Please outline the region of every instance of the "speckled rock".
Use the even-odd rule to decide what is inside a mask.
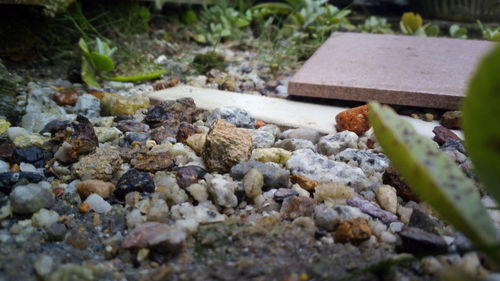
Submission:
[[[174,165],[174,158],[172,154],[168,152],[161,152],[159,153],[155,153],[139,154],[131,163],[135,169],[143,171],[152,172],[163,170],[170,170]]]
[[[375,192],[377,200],[380,206],[384,209],[392,213],[396,213],[398,204],[397,199],[397,193],[395,188],[391,186],[387,185],[382,185],[376,189]]]
[[[277,141],[274,145],[274,147],[281,148],[289,151],[293,151],[301,149],[309,149],[313,151],[317,151],[315,146],[311,141],[303,139],[284,139]]]
[[[147,192],[149,193],[154,192],[155,188],[154,182],[149,173],[140,171],[135,169],[130,169],[120,178],[116,186],[114,193],[116,197],[120,199],[124,199],[126,194],[130,192],[136,191],[141,192]]]
[[[297,129],[290,129],[285,131],[280,134],[280,139],[303,139],[308,140],[315,144],[318,142],[321,136],[320,132],[314,129],[310,128],[299,128]]]
[[[257,148],[259,149],[254,149],[252,152],[251,159],[254,160],[262,162],[273,162],[284,166],[291,156],[291,152],[281,148]]]
[[[188,137],[185,143],[199,155],[201,155],[205,146],[206,139],[206,135],[205,133],[202,133],[198,134],[194,134]]]
[[[199,129],[196,126],[186,122],[181,122],[179,126],[178,131],[176,137],[177,142],[186,143],[187,139],[191,136],[197,133],[199,133]]]
[[[338,227],[335,233],[335,242],[358,244],[370,238],[372,232],[370,227],[365,219],[361,218],[354,219],[342,222]]]
[[[320,204],[315,207],[314,212],[314,216],[315,222],[318,227],[327,231],[334,231],[341,222],[358,218],[370,219],[368,218],[370,217],[357,208],[349,206],[341,205],[334,205],[332,206],[324,204]]]
[[[183,188],[186,188],[191,185],[198,182],[199,180],[203,178],[206,173],[207,173],[206,170],[201,167],[192,165],[188,165],[190,166],[184,166],[177,169],[176,177],[178,185]]]
[[[312,216],[314,211],[315,203],[313,199],[307,197],[297,196],[292,196],[284,199],[281,207],[280,212],[282,218],[292,220],[304,216]]]
[[[289,182],[289,171],[275,166],[269,163],[262,163],[257,161],[251,160],[251,161],[239,163],[232,168],[230,173],[232,178],[236,180],[241,180],[247,174],[250,169],[254,168],[258,170],[264,177],[264,186],[269,188],[273,188],[288,187],[290,183]]]
[[[82,94],[78,99],[73,110],[76,114],[80,114],[88,118],[93,118],[98,117],[100,116],[101,106],[100,100],[93,96],[94,95],[86,94]]]
[[[174,101],[163,101],[160,105],[152,106],[148,111],[144,119],[145,122],[152,127],[155,128],[163,124],[168,127],[175,128],[174,132],[182,121],[192,123],[198,113],[196,106],[192,98],[182,98]]]
[[[335,155],[348,148],[358,148],[358,142],[359,138],[357,134],[353,132],[349,131],[344,131],[332,134],[321,137],[317,145],[317,149],[319,153],[326,155],[326,156]]]
[[[330,160],[325,156],[317,154],[308,149],[302,149],[293,152],[291,157],[285,166],[290,170],[292,174],[296,174],[321,182],[340,182],[358,189],[365,189],[373,184],[368,179],[360,168],[354,167],[343,163]]]
[[[145,144],[148,140],[152,139],[151,138],[150,134],[142,132],[127,132],[123,138],[119,140],[119,145],[122,147],[127,147],[131,145],[131,144],[135,142]]]
[[[103,115],[112,115],[112,116],[128,114],[134,114],[137,110],[142,109],[148,108],[150,104],[148,97],[141,95],[123,96],[119,94],[115,93],[107,93],[100,99],[101,105],[101,110]]]
[[[203,157],[209,171],[222,173],[227,172],[236,164],[248,160],[250,156],[252,148],[252,139],[250,133],[243,129],[237,128],[233,125],[223,120],[217,120],[212,126],[206,138],[205,146],[203,152]]]
[[[80,196],[83,199],[87,198],[90,194],[95,193],[99,195],[103,198],[108,198],[115,188],[114,184],[110,182],[105,182],[101,180],[86,180],[77,184],[76,187],[77,192]]]
[[[252,137],[253,148],[267,148],[272,147],[275,142],[275,136],[270,132],[266,130],[258,129],[256,130],[250,130]]]
[[[162,223],[154,222],[147,222],[141,225],[140,225],[130,232],[125,239],[122,244],[122,248],[133,248],[138,249],[161,245],[168,248],[174,247],[175,248],[179,247],[186,238],[186,233],[183,231],[178,229],[174,226]]]
[[[398,217],[392,213],[381,209],[373,203],[369,201],[363,199],[357,196],[354,197],[349,199],[347,199],[346,203],[351,206],[358,208],[364,212],[376,218],[377,218],[384,223],[388,225],[393,222],[397,221]]]
[[[207,126],[212,126],[217,120],[222,119],[229,123],[230,123],[237,127],[242,128],[251,128],[249,129],[255,128],[255,118],[251,117],[249,113],[242,109],[237,107],[228,106],[224,107],[218,108],[212,111],[207,118]]]
[[[151,139],[155,140],[158,144],[166,142],[170,138],[175,138],[175,132],[173,129],[166,126],[159,126],[149,131],[151,138]]]
[[[57,151],[54,156],[58,160],[67,163],[72,163],[77,161],[79,156],[94,152],[98,144],[98,139],[95,133],[93,126],[87,118],[81,115],[78,115],[75,121],[71,122],[66,128],[55,133],[51,141],[63,143]]]
[[[122,134],[122,132],[116,128],[112,127],[94,127],[94,130],[99,142],[102,143],[112,141],[119,138]]]
[[[9,197],[10,199],[12,210],[14,213],[23,214],[30,214],[38,211],[43,208],[51,208],[55,201],[54,196],[49,183],[45,182],[40,182],[42,183],[36,184],[21,185],[14,188]]]
[[[229,208],[236,207],[238,203],[238,200],[235,194],[237,187],[237,183],[230,178],[226,176],[215,174],[206,174],[205,178],[207,182],[207,189],[214,203],[219,206]]]
[[[251,168],[244,177],[242,181],[246,196],[251,199],[253,199],[262,194],[262,188],[264,184],[264,177],[257,169],[253,168]]]
[[[335,156],[335,160],[345,162],[352,165],[356,166],[362,169],[365,174],[370,175],[377,173],[383,173],[389,165],[389,160],[384,154],[365,151],[363,150],[348,148],[339,153]]]
[[[79,178],[83,180],[92,179],[96,179],[106,181],[112,179],[114,173],[121,167],[122,161],[119,152],[109,147],[100,147],[92,154],[82,157],[79,162],[75,163],[72,168],[74,172]]]
[[[140,122],[136,120],[122,120],[118,122],[116,126],[120,131],[125,132],[148,132],[150,128],[147,124]]]
[[[323,183],[315,187],[314,199],[318,202],[333,202],[331,203],[341,202],[354,196],[355,192],[353,188],[347,186],[341,183],[329,182],[331,183]]]
[[[336,124],[338,131],[344,131],[346,130],[351,131],[357,134],[361,134],[369,130],[370,126],[368,118],[368,105],[365,105],[349,109],[338,114],[335,118],[337,124]]]

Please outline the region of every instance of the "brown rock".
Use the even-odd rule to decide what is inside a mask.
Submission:
[[[154,90],[157,91],[164,89],[170,88],[176,86],[180,81],[180,79],[176,77],[175,77],[167,81],[160,81],[156,82],[153,86]]]
[[[79,97],[79,93],[77,91],[70,89],[61,89],[54,94],[53,99],[59,106],[63,106],[67,105],[74,106],[76,103]]]
[[[13,142],[9,139],[3,139],[1,140],[0,141],[0,157],[3,158],[11,158],[16,148],[16,147]]]
[[[202,168],[198,166],[190,165],[191,166],[187,166],[181,167],[177,170],[176,177],[177,182],[180,187],[185,188],[186,188],[192,184],[197,183],[207,172]]]
[[[170,169],[174,165],[174,161],[172,155],[166,151],[161,153],[149,154],[140,154],[136,159],[134,166],[135,169],[150,172],[154,172],[156,171]]]
[[[75,121],[71,122],[67,127],[55,133],[55,135],[52,139],[53,142],[62,142],[62,144],[55,155],[56,159],[66,163],[76,162],[80,155],[88,154],[94,152],[98,144],[98,140],[93,127],[89,120],[85,117],[81,115],[78,115]]]
[[[461,124],[462,112],[460,111],[446,111],[442,116],[441,120],[441,124],[445,127],[451,129],[459,129],[461,128]]]
[[[85,202],[83,203],[81,203],[79,207],[79,212],[83,214],[89,213],[91,208],[91,205],[89,203]]]
[[[299,217],[304,216],[313,216],[314,208],[316,204],[315,200],[307,197],[301,196],[292,196],[290,197],[286,197],[283,201],[280,211],[281,216],[285,219],[290,219],[292,220]]]
[[[83,199],[87,198],[90,194],[95,193],[99,195],[103,198],[108,198],[110,194],[114,191],[115,187],[116,186],[112,183],[99,180],[85,180],[76,185],[76,189],[81,198]]]
[[[221,119],[219,119],[213,123],[207,136],[202,156],[206,163],[207,167],[210,172],[216,172],[225,173],[229,171],[233,165],[246,161],[250,158],[252,147],[252,136],[246,129],[237,128],[233,125]]]
[[[149,128],[149,126],[148,125],[143,123],[136,120],[122,120],[120,121],[119,121],[116,127],[121,131],[124,132],[148,132]]]
[[[358,134],[361,134],[369,130],[370,126],[368,118],[368,105],[364,105],[350,109],[349,109],[340,113],[336,116],[337,127],[338,131],[342,131],[347,130],[354,132]]]
[[[255,128],[258,129],[261,127],[265,126],[266,124],[267,126],[267,123],[261,120],[256,120],[255,124]]]
[[[393,166],[389,166],[383,175],[383,182],[384,184],[392,186],[396,188],[397,195],[407,201],[411,201],[420,202],[420,200],[417,196],[399,175],[396,170]]]
[[[178,229],[173,226],[162,223],[154,222],[147,222],[140,225],[130,232],[123,242],[122,245],[123,248],[130,248],[139,249],[154,246],[160,244],[167,246],[180,246],[186,237],[186,233]]]
[[[457,135],[447,128],[443,126],[436,126],[433,130],[434,135],[435,133],[434,141],[441,145],[450,140],[456,140],[460,141],[462,139],[461,138],[457,136]]]
[[[320,182],[305,177],[297,174],[292,174],[290,177],[290,181],[295,184],[299,184],[303,189],[308,190],[314,190],[316,186],[317,186],[321,183]]]
[[[197,127],[196,126],[186,122],[182,122],[179,126],[176,138],[177,142],[186,143],[186,140],[192,135],[197,133],[198,131]]]
[[[156,143],[160,144],[161,143],[167,138],[171,137],[175,137],[175,130],[172,129],[165,126],[160,126],[153,129],[151,129],[149,133],[150,133],[151,139],[153,139]]]
[[[92,95],[98,99],[100,99],[104,97],[108,92],[97,90],[87,90],[87,93]]]
[[[372,233],[371,229],[367,222],[363,217],[354,219],[342,222],[338,227],[335,234],[335,242],[358,244],[365,240],[369,239]]]
[[[112,179],[113,175],[120,167],[122,163],[122,160],[119,152],[110,148],[97,148],[95,152],[92,154],[82,157],[79,162],[75,163],[72,168],[74,172],[80,179],[84,180],[93,179],[97,179],[105,181],[108,181]]]

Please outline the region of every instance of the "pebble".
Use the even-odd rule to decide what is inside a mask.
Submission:
[[[33,135],[16,137],[13,141],[14,145],[18,148],[25,148],[33,146],[43,147],[44,143],[48,140],[48,138],[38,135]]]
[[[178,204],[188,201],[189,197],[185,190],[181,188],[178,184],[174,173],[170,173],[162,171],[163,172],[157,172],[154,177],[154,181],[157,188],[156,192],[160,194],[160,197],[166,201],[169,205]]]
[[[204,184],[198,183],[192,184],[185,189],[188,191],[188,192],[196,201],[201,202],[208,200],[209,196],[206,185],[206,183],[207,182],[203,181]]]
[[[339,200],[344,201],[354,196],[355,192],[353,188],[349,187],[344,184],[340,183],[331,182],[329,183],[323,183],[318,185],[315,189],[314,195],[314,199],[318,202],[330,202],[335,203]]]
[[[38,276],[43,277],[47,276],[48,275],[52,272],[54,264],[53,258],[48,255],[42,254],[35,259],[33,266]]]
[[[33,164],[36,168],[40,168],[44,167],[46,160],[47,160],[51,157],[51,153],[36,146],[29,146],[31,147],[23,148],[18,148],[14,151],[14,155],[13,156],[16,162],[20,163],[22,162],[29,163]]]
[[[199,133],[199,129],[196,126],[186,122],[181,122],[178,129],[176,137],[176,141],[182,143],[186,143],[187,139],[192,135]]]
[[[10,170],[10,164],[7,162],[0,160],[0,173],[2,173],[9,172]]]
[[[65,264],[59,266],[55,271],[50,274],[46,280],[49,281],[72,281],[76,280],[83,281],[91,281],[95,280],[94,276],[91,270],[86,267],[82,265],[72,264]]]
[[[42,228],[46,228],[55,223],[59,220],[59,215],[57,212],[43,208],[33,214],[32,218],[31,216],[32,224],[33,226]]]
[[[240,108],[231,106],[226,106],[228,107],[223,107],[217,108],[210,113],[207,118],[207,122],[206,122],[208,126],[212,126],[217,120],[222,119],[227,122],[232,124],[237,127],[242,128],[247,128],[251,129],[255,128],[255,119],[246,111]]]
[[[176,175],[177,182],[180,187],[182,188],[186,188],[191,185],[198,182],[201,178],[202,179],[207,172],[206,170],[198,166],[191,165],[189,166],[185,166],[178,168]]]
[[[207,182],[207,189],[214,203],[219,206],[227,208],[232,208],[238,206],[238,200],[235,194],[237,187],[237,183],[230,178],[226,176],[217,174],[206,174],[205,178]]]
[[[280,140],[275,143],[274,142],[274,147],[281,148],[290,151],[295,151],[301,149],[309,149],[313,151],[316,151],[316,147],[311,141],[303,139],[282,139],[284,140]]]
[[[262,162],[273,162],[278,164],[283,165],[289,160],[291,156],[291,152],[281,148],[258,148],[253,150],[250,159]]]
[[[309,197],[310,197],[310,193],[306,190],[301,187],[301,186],[297,184],[293,184],[291,188],[293,190],[297,192],[300,196]]]
[[[443,126],[437,126],[432,130],[435,135],[434,139],[437,143],[441,145],[445,143],[450,140],[455,140],[460,142],[461,138],[457,136],[457,135],[447,128]]]
[[[252,161],[242,162],[232,167],[230,173],[232,178],[236,180],[242,180],[245,175],[247,174],[250,169],[255,168],[262,174],[264,178],[264,186],[269,188],[273,188],[288,187],[290,183],[289,182],[289,178],[290,174],[288,170],[284,169],[274,166],[269,163],[262,163],[257,161],[251,160]]]
[[[170,152],[165,152],[153,153],[151,152],[146,154],[139,154],[136,158],[131,161],[131,163],[135,169],[143,171],[152,172],[163,170],[170,170],[174,165],[174,157]]]
[[[372,232],[370,227],[367,222],[364,218],[355,218],[355,219],[344,221],[340,223],[336,230],[334,238],[336,242],[358,244],[370,238]]]
[[[413,209],[409,221],[408,226],[418,228],[430,233],[439,234],[438,232],[439,226],[436,219],[431,218],[430,216],[423,212],[418,209]]]
[[[182,242],[186,239],[187,235],[184,231],[178,229],[174,226],[163,223],[153,222],[147,222],[138,226],[129,233],[123,242],[121,246],[126,249],[131,248],[136,249],[147,248],[159,245],[168,249],[174,248],[175,249],[181,246]]]
[[[131,145],[132,143],[136,142],[144,144],[145,143],[149,140],[151,139],[151,135],[147,133],[141,132],[127,132],[124,137],[120,140],[119,145],[122,147],[127,147]]]
[[[81,157],[79,161],[72,166],[72,170],[81,180],[94,179],[108,181],[113,178],[113,174],[119,170],[123,162],[118,151],[115,150],[110,147],[98,147],[94,153]]]
[[[369,219],[369,217],[358,209],[350,206],[342,205],[334,205],[318,204],[314,209],[314,216],[315,222],[318,227],[327,231],[334,231],[341,222],[358,218],[362,218]]]
[[[84,202],[84,204],[86,203],[90,205],[90,209],[95,211],[97,213],[105,213],[109,212],[112,208],[112,206],[100,196],[98,194],[92,193],[94,194],[89,195]]]
[[[351,131],[359,135],[369,130],[370,129],[370,125],[368,117],[368,105],[364,105],[362,106],[356,107],[342,112],[336,115],[335,120],[336,118],[336,126],[339,131],[344,131],[346,130]]]
[[[357,134],[353,132],[349,131],[343,131],[336,133],[327,135],[320,138],[317,145],[317,151],[322,154],[328,156],[337,154],[343,151],[348,148],[357,149],[358,147],[358,142],[359,138]]]
[[[209,171],[223,173],[228,172],[234,165],[248,160],[251,154],[252,146],[252,138],[250,133],[243,129],[237,128],[233,125],[223,120],[218,120],[213,123],[207,136],[203,152],[203,158]]]
[[[380,185],[375,191],[377,201],[382,208],[390,212],[395,214],[397,211],[398,204],[397,199],[397,193],[395,188],[388,185]]]
[[[63,241],[67,232],[66,226],[62,223],[54,223],[52,224],[46,228],[46,232],[48,240],[51,241]]]
[[[12,141],[16,138],[20,136],[29,136],[31,133],[27,130],[21,127],[9,127],[6,132],[9,139]]]
[[[81,115],[78,115],[75,121],[71,122],[65,129],[58,132],[53,136],[52,141],[57,142],[63,142],[54,155],[56,159],[65,163],[72,163],[78,161],[79,156],[85,155],[94,152],[98,144],[98,140],[94,130],[93,126],[87,118]]]
[[[253,199],[262,194],[262,188],[264,184],[264,177],[257,169],[253,168],[246,173],[247,174],[243,177],[242,182],[246,196],[251,199]]]
[[[384,223],[388,225],[389,224],[398,220],[397,216],[387,211],[382,210],[373,203],[369,201],[363,199],[357,196],[356,196],[349,199],[347,199],[346,203],[351,206],[359,208],[362,211],[374,217],[379,219]]]
[[[205,133],[201,133],[199,134],[194,134],[188,137],[186,141],[186,143],[189,147],[195,151],[197,155],[201,155],[205,146],[206,139],[206,135]]]
[[[449,129],[460,129],[461,127],[462,112],[460,111],[446,111],[442,116],[440,121],[442,126],[443,126]]]
[[[414,209],[406,207],[399,205],[398,208],[397,213],[399,216],[401,221],[404,223],[408,224],[410,220],[411,216],[412,213]]]
[[[321,182],[340,182],[358,189],[364,189],[371,186],[373,183],[368,180],[368,179],[360,168],[350,166],[346,164],[327,159],[324,155],[317,154],[308,149],[302,149],[293,152],[291,157],[285,166],[290,170],[292,174],[296,174]]]
[[[250,134],[251,132],[253,148],[255,149],[258,148],[268,148],[272,147],[275,142],[275,135],[274,135],[270,132],[266,130],[260,129],[256,129],[258,130],[249,130]]]
[[[73,109],[74,113],[83,115],[84,116],[88,118],[93,118],[100,117],[101,105],[100,100],[93,96],[94,95],[86,94],[82,94],[78,99]]]
[[[413,201],[418,202],[420,201],[417,196],[406,183],[402,177],[400,177],[396,170],[393,166],[388,166],[385,171],[382,178],[384,184],[394,187],[396,189],[397,195],[407,201]]]
[[[35,172],[5,172],[0,174],[0,191],[6,194],[10,194],[12,189],[18,182],[23,182],[37,183],[47,179],[38,172],[34,173]]]
[[[320,132],[314,129],[310,128],[298,128],[296,129],[289,129],[281,133],[279,137],[281,139],[299,139],[308,140],[312,142],[314,144],[318,143],[319,140],[321,136]]]
[[[115,93],[106,93],[100,100],[102,114],[106,116],[112,116],[130,114],[134,114],[137,110],[141,109],[145,109],[149,107],[150,103],[148,96],[139,95],[123,96],[119,94]]]
[[[286,197],[283,201],[280,211],[282,218],[286,219],[293,220],[299,217],[308,216],[312,216],[314,212],[315,202],[313,199],[307,197],[297,196],[292,196],[290,197]]]
[[[161,199],[153,198],[153,199],[149,208],[147,211],[147,213],[146,217],[147,221],[151,221],[164,222],[168,216],[169,212],[169,208],[165,200]]]
[[[86,180],[81,182],[76,185],[76,190],[79,195],[83,199],[87,198],[90,194],[95,193],[102,197],[103,198],[108,198],[112,193],[115,189],[115,185],[113,183],[100,180]]]
[[[31,183],[27,185],[22,185],[15,187],[9,196],[11,204],[12,210],[14,213],[23,214],[30,214],[34,213],[43,208],[50,208],[55,202],[54,195],[50,187],[50,183],[42,182],[38,184]]]
[[[308,191],[311,191],[315,189],[320,183],[319,181],[313,180],[309,178],[296,174],[292,174],[290,177],[290,179],[293,184],[297,184],[302,188]]]
[[[117,123],[116,127],[121,131],[125,133],[126,132],[148,132],[150,128],[148,125],[137,120],[122,120]]]
[[[279,188],[274,194],[273,198],[278,202],[282,202],[285,199],[289,197],[297,196],[301,195],[296,191],[292,189],[284,188]],[[307,198],[310,196],[306,196]]]
[[[408,227],[407,229],[399,233],[399,235],[401,242],[397,247],[398,252],[406,252],[414,254],[432,254],[434,255],[447,253],[448,246],[445,240],[441,237],[435,234],[430,233],[420,229],[411,227]]]
[[[379,153],[370,152],[363,150],[355,149],[351,148],[347,148],[335,156],[335,160],[345,162],[361,168],[365,174],[369,175],[373,175],[379,173],[383,173],[389,165],[389,161],[387,157],[383,154]]]
[[[11,158],[14,153],[16,148],[13,142],[9,139],[0,139],[0,156],[2,159],[6,159]]]
[[[182,219],[191,219],[195,220],[198,224],[207,224],[211,223],[222,222],[226,219],[224,215],[220,214],[215,206],[210,202],[206,201],[199,204],[195,206],[188,202],[172,206],[172,217],[177,220]]]
[[[140,171],[135,169],[129,169],[126,173],[122,175],[117,184],[114,192],[115,196],[119,199],[124,199],[126,194],[130,192],[136,191],[141,192],[147,192],[149,193],[154,192],[155,184],[152,178],[149,173]]]
[[[102,143],[112,141],[121,137],[122,133],[121,131],[114,127],[94,127],[94,130],[99,142]]]
[[[70,89],[62,89],[60,90],[55,92],[53,96],[53,100],[60,106],[67,106],[65,105],[73,106],[75,105],[79,97],[79,93],[74,90]]]

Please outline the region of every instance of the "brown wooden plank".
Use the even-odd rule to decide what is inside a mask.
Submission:
[[[289,83],[288,94],[293,95],[359,101],[365,101],[376,100],[383,103],[447,109],[457,109],[463,99],[469,78],[480,59],[494,44],[486,41],[442,38],[426,38],[411,36],[346,33],[334,33],[316,52],[293,77]]]

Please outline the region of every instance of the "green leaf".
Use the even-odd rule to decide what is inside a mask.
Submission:
[[[87,54],[89,53],[88,46],[83,38],[80,38],[79,43],[78,42],[80,49],[81,49],[83,53],[87,53]]]
[[[500,202],[500,123],[498,119],[498,110],[500,106],[500,44],[495,49],[482,60],[470,83],[465,101],[463,105],[463,126],[467,149],[474,165],[477,176],[497,202]]]
[[[101,87],[99,83],[97,82],[95,73],[92,67],[88,61],[84,56],[82,56],[81,71],[81,77],[82,79],[86,84],[88,86],[99,88]]]
[[[137,82],[156,79],[167,72],[165,69],[160,69],[162,70],[158,70],[147,72],[145,72],[128,76],[120,76],[116,77],[102,76],[103,79],[111,81],[126,82]]]
[[[443,219],[449,222],[466,235],[477,245],[483,246],[496,244],[496,232],[486,209],[481,205],[479,193],[473,181],[465,176],[453,160],[439,150],[435,142],[418,134],[411,124],[399,117],[391,108],[375,103],[370,103],[369,112],[370,121],[373,126],[376,137],[389,159],[400,174],[418,196],[432,206],[440,215]]]
[[[402,15],[401,20],[401,21],[406,28],[407,30],[412,31],[409,33],[413,33],[415,32],[420,28],[421,28],[423,24],[423,20],[421,16],[412,12],[407,12]]]
[[[430,25],[425,28],[425,32],[427,36],[434,37],[438,35],[440,31],[440,30],[439,26],[435,25]]]
[[[115,68],[113,60],[109,57],[105,55],[95,52],[90,52],[89,56],[94,66],[98,72],[105,71],[111,71]]]
[[[451,37],[455,38],[459,38],[466,39],[467,37],[467,29],[464,27],[460,27],[459,25],[455,24],[454,24],[450,26],[449,31]]]
[[[255,11],[258,11],[258,15],[265,16],[273,14],[281,14],[286,15],[290,14],[293,10],[293,8],[291,5],[284,3],[268,2],[270,3],[264,3],[253,6],[251,9]]]

